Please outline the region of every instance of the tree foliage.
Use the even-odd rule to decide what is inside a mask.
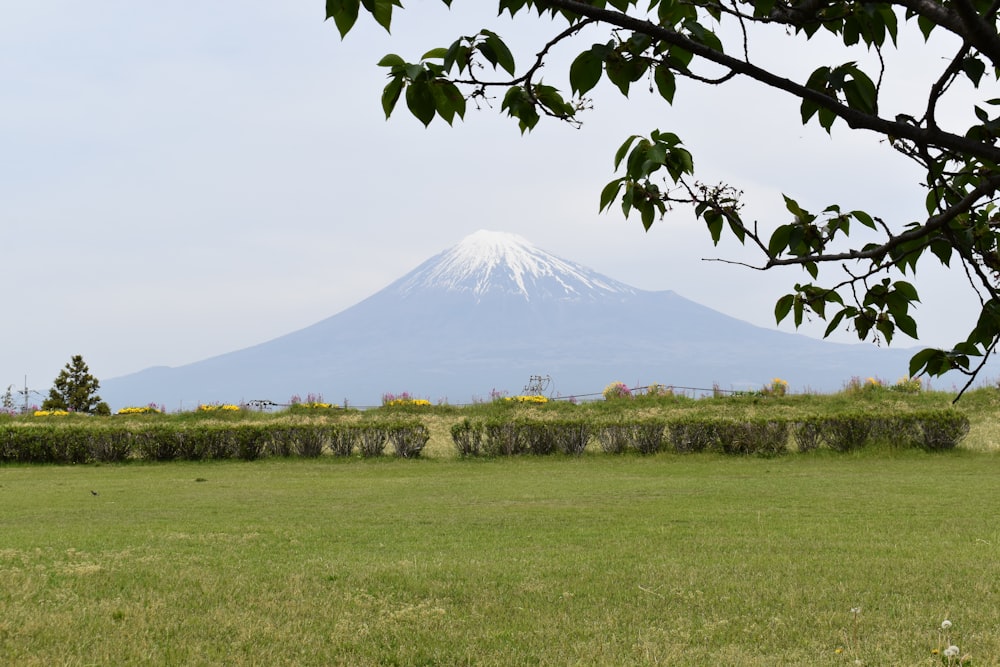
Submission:
[[[884,145],[920,166],[926,214],[914,220],[899,219],[892,212],[856,210],[833,202],[817,213],[806,210],[789,195],[783,196],[788,218],[765,226],[743,218],[740,189],[730,184],[707,184],[695,178],[693,157],[676,133],[658,129],[626,138],[613,157],[618,177],[601,189],[598,202],[601,212],[618,205],[626,217],[635,212],[647,230],[672,206],[689,204],[716,244],[727,234],[759,252],[758,269],[798,265],[807,276],[775,304],[777,322],[790,317],[797,327],[810,315],[828,321],[826,336],[841,327],[853,329],[861,339],[892,340],[898,331],[916,339],[918,326],[910,311],[920,297],[910,278],[926,257],[964,273],[982,308],[967,337],[947,349],[924,349],[911,358],[910,375],[939,375],[954,369],[968,376],[970,385],[1000,340],[1000,215],[995,208],[1000,182],[1000,98],[988,93],[1000,75],[999,0],[644,0],[498,0],[498,11],[518,20],[552,19],[551,39],[531,50],[524,67],[500,35],[486,29],[425,52],[415,63],[391,53],[378,62],[389,74],[381,102],[387,118],[403,99],[408,110],[426,126],[437,116],[449,124],[465,115],[467,101],[483,98],[494,88],[502,91],[501,110],[514,119],[522,132],[533,129],[543,116],[575,124],[592,104],[588,96],[604,78],[625,97],[634,94],[639,84],[674,105],[678,78],[718,87],[740,77],[788,95],[800,107],[802,124],[817,123],[826,133],[864,131],[882,136]],[[916,31],[922,40],[944,33],[955,46],[936,71],[927,73],[926,87],[915,108],[882,114],[880,94],[887,75],[883,51],[896,48],[900,30]],[[822,64],[801,81],[751,56],[751,43],[814,39],[819,34],[833,35],[845,58],[859,49],[872,56],[862,65],[854,58]],[[399,0],[327,0],[326,9],[343,37],[351,30],[363,10],[388,31]],[[564,44],[580,50],[570,63],[563,90],[541,81],[546,57],[555,47]],[[966,124],[954,121],[962,115],[941,110],[965,103],[956,92],[963,81],[979,94],[969,105]],[[839,279],[819,283],[820,265],[839,265]],[[599,42],[585,39],[598,32]]]
[[[48,397],[43,403],[42,408],[46,410],[65,410],[82,413],[110,414],[110,409],[97,393],[99,389],[99,380],[91,374],[88,366],[80,355],[74,355],[56,377]]]

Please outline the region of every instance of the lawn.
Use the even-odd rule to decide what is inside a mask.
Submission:
[[[304,459],[152,464],[0,467],[0,663],[16,665],[218,664],[227,665],[941,665],[931,650],[954,642],[979,665],[1000,664],[1000,494],[996,494],[1000,455],[959,450],[936,454],[912,451],[839,454],[823,451],[768,459],[698,455],[527,457],[508,459]],[[948,638],[938,629],[945,618],[953,622]]]

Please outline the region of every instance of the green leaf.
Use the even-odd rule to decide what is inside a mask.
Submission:
[[[918,339],[917,330],[917,325],[914,319],[908,315],[897,315],[894,319],[897,327],[906,335],[914,339]]]
[[[676,89],[676,83],[674,75],[671,69],[665,65],[660,64],[654,69],[654,82],[661,97],[668,102],[672,104]]]
[[[641,219],[644,228],[647,232],[651,227],[654,221],[655,216],[655,212],[654,208],[650,202],[643,202],[640,207]]]
[[[428,126],[435,116],[436,109],[436,105],[433,92],[430,85],[424,81],[414,81],[407,87],[405,96],[407,105],[412,114],[426,126]]]
[[[867,227],[872,229],[876,229],[876,224],[872,216],[864,211],[858,210],[850,212],[850,215]]]
[[[938,349],[927,348],[922,350],[911,357],[909,364],[909,375],[912,377],[919,375],[930,363],[934,359],[944,357],[944,352]]]
[[[704,212],[703,217],[709,229],[714,245],[718,245],[724,225],[724,218],[718,211],[711,209]]]
[[[963,71],[974,86],[978,87],[983,74],[985,73],[986,65],[975,56],[971,55],[964,58],[961,65]]]
[[[603,58],[593,48],[579,54],[570,66],[569,77],[571,87],[578,95],[582,95],[594,88],[601,78],[603,70]]]
[[[393,111],[402,91],[404,83],[402,77],[394,77],[384,88],[381,98],[381,103],[387,120]]]
[[[877,90],[875,85],[865,73],[856,67],[852,66],[848,70],[851,75],[851,80],[844,83],[843,89],[848,106],[868,114],[876,114],[877,106]]]
[[[768,244],[768,254],[772,257],[778,257],[788,245],[792,229],[792,225],[780,225],[773,233]]]
[[[465,107],[465,98],[455,84],[446,80],[437,80],[430,85],[437,113],[451,126],[455,114],[464,119]]]
[[[847,313],[846,310],[841,310],[834,315],[831,319],[823,335],[824,338],[829,337],[830,334],[838,328]]]
[[[359,13],[360,5],[360,0],[327,0],[326,5],[327,20],[332,17],[342,38],[349,32],[356,22]]]
[[[406,64],[402,57],[396,54],[391,53],[384,56],[378,61],[377,66],[384,67],[401,67]]]
[[[614,164],[615,171],[617,170],[634,142],[638,139],[640,139],[640,135],[632,135],[621,145],[615,155]]]
[[[918,293],[913,285],[905,281],[898,281],[894,283],[895,291],[904,297],[909,301],[919,301]]]
[[[393,6],[400,6],[398,0],[362,0],[364,6],[372,15],[378,24],[382,26],[389,33],[391,24]]]
[[[775,309],[775,315],[776,323],[780,324],[783,321],[790,311],[796,299],[796,294],[788,294],[783,296],[776,302]]]
[[[445,59],[448,55],[449,49],[444,47],[438,47],[430,50],[425,53],[421,56],[421,60],[440,59]]]
[[[505,43],[496,33],[487,30],[483,30],[479,33],[487,38],[480,46],[480,50],[483,54],[491,63],[495,67],[500,67],[512,76],[515,74],[515,62],[511,52]]]
[[[625,180],[624,178],[620,178],[608,183],[602,190],[600,197],[600,205],[599,212],[602,212],[610,207],[618,195]]]

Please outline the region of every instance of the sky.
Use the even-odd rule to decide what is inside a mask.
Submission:
[[[745,215],[765,228],[788,222],[782,192],[815,212],[832,203],[869,210],[898,225],[917,218],[923,209],[918,171],[872,135],[801,125],[796,101],[740,80],[716,89],[680,80],[674,107],[647,93],[641,81],[627,100],[605,81],[597,88],[581,129],[546,120],[525,136],[500,111],[499,98],[450,127],[437,118],[427,130],[403,109],[386,121],[379,100],[386,73],[375,64],[389,51],[415,61],[423,52],[488,26],[509,39],[522,66],[560,26],[547,20],[496,19],[492,3],[458,1],[450,12],[437,0],[410,0],[395,19],[391,36],[366,18],[342,41],[320,0],[173,2],[52,0],[42,3],[5,2],[0,35],[0,268],[6,294],[6,320],[0,336],[0,383],[45,392],[70,356],[81,353],[98,379],[112,378],[155,366],[178,366],[273,339],[343,311],[480,228],[519,234],[543,249],[641,289],[673,291],[718,311],[774,329],[773,302],[807,275],[796,269],[765,273],[704,258],[754,260],[729,238],[716,248],[689,210],[676,209],[646,233],[636,216],[598,212],[598,192],[614,175],[612,156],[625,137],[658,129],[676,132],[694,155],[697,176],[705,182],[730,182],[744,191]],[[926,264],[915,280],[924,300],[916,313],[923,344],[946,346],[964,337],[978,310],[960,275]],[[883,116],[916,100],[950,46],[933,40],[926,46],[913,29],[900,35],[901,54],[886,53]],[[752,54],[800,81],[830,52],[829,40],[792,46],[772,39],[751,43]],[[567,90],[565,67],[575,53],[569,48],[551,54],[546,82]],[[583,35],[576,52],[607,37],[597,31]],[[813,323],[800,331],[819,337],[824,326]],[[838,59],[872,60],[861,50]],[[849,331],[833,339],[857,340]]]

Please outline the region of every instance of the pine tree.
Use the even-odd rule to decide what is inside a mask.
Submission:
[[[80,355],[74,355],[55,379],[54,384],[47,399],[42,403],[42,409],[49,410],[65,410],[84,413],[107,414],[111,411],[97,393],[99,386],[99,380],[89,373],[89,368]]]

